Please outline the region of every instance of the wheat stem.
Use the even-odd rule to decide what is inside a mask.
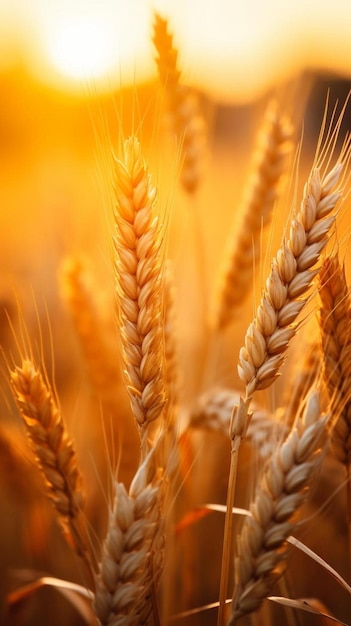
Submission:
[[[330,216],[341,196],[341,191],[331,191],[338,182],[343,164],[337,163],[327,176],[321,177],[319,168],[314,168],[305,186],[300,211],[293,216],[290,227],[289,237],[284,237],[280,248],[272,263],[272,269],[255,318],[250,325],[245,338],[245,346],[240,350],[239,357],[238,373],[245,385],[245,399],[240,398],[239,406],[234,407],[230,427],[230,437],[238,454],[241,439],[246,434],[252,414],[249,410],[254,392],[259,389],[264,389],[271,385],[278,376],[278,371],[285,359],[288,344],[296,332],[295,320],[307,301],[302,297],[311,285],[313,279],[318,270],[314,268],[328,240],[330,229],[335,219],[335,215]],[[225,549],[230,550],[231,537],[227,536]],[[231,464],[237,465],[237,459],[231,454]],[[229,484],[230,502],[233,497],[232,488]],[[226,518],[231,514],[231,508],[227,507]],[[227,576],[224,571],[221,578],[225,581]]]
[[[223,540],[220,587],[219,594],[219,604],[217,626],[223,626],[225,622],[225,613],[231,556],[230,549],[232,535],[233,519],[232,509],[233,511],[236,484],[238,459],[238,454],[242,438],[238,437],[232,440],[230,469],[228,481],[226,508],[227,513],[225,517]]]

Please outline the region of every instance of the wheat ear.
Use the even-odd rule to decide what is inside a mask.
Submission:
[[[175,308],[175,290],[173,276],[169,263],[167,263],[166,268],[164,286],[164,324],[165,346],[165,359],[166,365],[165,382],[167,390],[167,397],[171,406],[177,408],[179,403],[179,388],[180,384],[179,375],[179,364],[177,334],[177,324]]]
[[[250,289],[252,276],[261,254],[260,240],[262,231],[270,222],[274,206],[278,196],[281,179],[287,168],[287,159],[290,149],[292,133],[291,123],[280,113],[276,102],[271,102],[268,106],[259,136],[251,174],[240,209],[240,222],[230,238],[219,281],[218,294],[216,300],[217,309],[214,320],[215,329],[223,329],[231,323],[239,306],[241,306]]]
[[[286,426],[291,428],[301,402],[301,398],[305,396],[307,391],[318,378],[320,373],[321,361],[319,348],[317,342],[306,343],[303,341],[303,350],[298,349],[296,356],[295,366],[289,376],[290,381],[284,394],[285,398],[284,407],[284,418]]]
[[[225,521],[223,551],[218,620],[218,626],[223,625],[229,571],[228,552],[227,547],[231,544],[232,526],[232,510],[234,499],[239,447],[250,422],[251,415],[249,408],[255,391],[269,387],[279,375],[279,370],[285,360],[288,344],[297,331],[296,319],[307,302],[305,295],[319,269],[316,265],[328,241],[331,228],[335,221],[335,208],[341,197],[341,190],[332,191],[339,181],[343,165],[339,161],[326,176],[321,176],[320,168],[314,167],[304,189],[303,198],[298,212],[293,215],[288,236],[284,238],[276,256],[273,260],[270,274],[258,308],[256,317],[250,325],[245,337],[245,346],[241,348],[239,354],[238,373],[245,386],[245,396],[233,410],[230,427],[231,449],[231,458],[227,497],[227,510]],[[345,154],[346,163],[348,156],[347,147]]]
[[[155,12],[154,21],[153,42],[158,55],[156,59],[160,81],[165,89],[168,100],[168,109],[174,130],[182,145],[183,159],[181,177],[181,181],[185,190],[189,193],[195,192],[198,187],[201,177],[201,167],[206,141],[206,127],[204,118],[200,111],[199,99],[195,91],[181,82],[181,73],[178,67],[178,51],[173,42],[173,35],[169,32],[167,19],[162,18],[159,14]]]
[[[110,513],[107,537],[104,543],[93,608],[101,624],[112,626],[137,626],[141,624],[148,624],[152,614],[155,620],[157,609],[155,602],[155,588],[159,580],[162,564],[159,559],[161,554],[160,543],[163,527],[160,523],[160,513],[162,497],[162,478],[155,474],[150,479],[150,468],[153,464],[153,459],[149,454],[139,468],[132,482],[128,494],[123,484],[116,482],[113,508]]]
[[[169,262],[166,262],[164,286],[164,329],[165,351],[165,392],[167,403],[165,410],[164,423],[164,427],[160,435],[160,440],[158,443],[158,448],[161,455],[159,462],[162,467],[167,467],[167,471],[169,475],[174,476],[178,468],[179,462],[177,445],[178,441],[178,426],[177,422],[179,410],[179,392],[180,388],[179,375],[179,364],[177,338],[177,323],[175,310],[174,293],[174,284]]]
[[[238,373],[246,388],[246,399],[250,399],[256,390],[264,389],[272,384],[278,375],[278,371],[285,359],[288,344],[296,332],[295,320],[306,303],[305,295],[319,269],[316,265],[328,241],[330,230],[335,220],[334,210],[341,196],[341,190],[332,191],[339,181],[343,163],[337,163],[327,175],[322,178],[319,168],[314,168],[304,189],[304,193],[299,212],[292,219],[289,235],[284,238],[276,256],[273,260],[270,274],[266,282],[266,288],[262,296],[255,320],[249,326],[245,339],[245,345],[240,351],[239,358]]]
[[[235,561],[235,577],[236,581],[233,596],[229,626],[235,624],[239,617],[257,610],[263,601],[271,592],[273,585],[282,572],[288,549],[287,539],[297,525],[296,517],[307,497],[311,480],[320,466],[324,448],[327,438],[328,415],[321,416],[318,391],[309,395],[303,416],[298,417],[292,430],[284,442],[276,451],[267,465],[263,476],[257,489],[255,498],[250,507],[250,514],[244,522],[238,541],[238,549]]]
[[[239,402],[240,396],[239,392],[234,390],[223,388],[216,388],[202,394],[193,408],[190,417],[188,427],[219,432],[228,437],[229,430],[233,407]],[[246,440],[249,441],[262,463],[271,456],[276,447],[277,441],[287,432],[285,424],[273,414],[257,406],[252,406],[252,417],[246,435]]]
[[[114,420],[114,433],[123,443],[123,452],[119,464],[119,474],[132,478],[138,463],[139,447],[139,437],[134,426],[134,420],[128,408],[121,408],[122,401],[124,406],[124,383],[120,366],[119,338],[116,326],[115,300],[111,297],[106,303],[106,297],[91,270],[86,260],[82,257],[66,259],[61,270],[61,278],[62,294],[69,310],[80,345],[92,390],[101,404],[103,415]],[[113,455],[116,440],[106,442],[110,444],[110,451]]]
[[[156,189],[152,186],[149,173],[141,153],[140,145],[136,137],[131,137],[124,142],[124,154],[115,163],[115,186],[116,200],[115,217],[116,227],[115,248],[117,257],[116,264],[116,274],[121,332],[122,352],[128,391],[132,409],[143,443],[145,443],[148,426],[161,415],[165,404],[163,311],[162,298],[162,269],[160,248],[161,242],[158,218],[152,215],[156,198]]]
[[[79,471],[77,457],[73,443],[69,436],[67,429],[50,387],[34,363],[29,360],[23,360],[22,365],[16,367],[11,373],[11,380],[14,397],[24,422],[41,471],[45,479],[49,495],[58,513],[58,519],[64,535],[69,544],[86,563],[91,574],[93,569],[89,553],[85,526],[82,519],[82,510],[84,501],[82,489],[82,479]]]
[[[333,424],[331,435],[332,449],[338,461],[344,465],[347,479],[347,509],[349,541],[349,552],[351,553],[351,436],[351,306],[350,291],[346,283],[345,268],[340,262],[337,255],[325,259],[319,275],[319,293],[321,302],[320,313],[320,323],[323,365],[323,372],[330,403],[330,410],[333,415]]]
[[[349,290],[346,281],[344,266],[339,263],[338,256],[325,258],[319,276],[319,293],[321,301],[320,316],[320,324],[322,345],[323,369],[324,377],[331,403],[331,410],[334,416],[331,438],[335,454],[339,461],[346,466],[350,466],[351,458],[351,302]]]
[[[120,386],[121,377],[118,365],[118,359],[117,340],[114,322],[115,318],[113,314],[108,317],[106,313],[107,308],[103,300],[101,290],[93,276],[85,259],[81,258],[67,258],[62,266],[60,275],[63,298],[67,305],[80,343],[91,382],[93,387],[106,407],[112,409],[117,405],[116,390]]]

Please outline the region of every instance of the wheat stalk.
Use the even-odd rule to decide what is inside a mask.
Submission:
[[[248,328],[245,338],[245,346],[241,348],[239,354],[238,373],[245,386],[245,398],[240,398],[238,406],[234,406],[230,424],[231,458],[227,497],[227,510],[225,522],[218,620],[218,626],[223,625],[229,570],[228,547],[231,543],[232,527],[232,511],[235,489],[239,447],[250,423],[251,415],[249,409],[254,392],[269,387],[278,378],[280,368],[285,360],[289,343],[297,331],[296,319],[307,302],[305,295],[319,269],[316,265],[328,241],[330,231],[335,221],[335,208],[342,195],[341,190],[332,191],[338,183],[344,163],[341,159],[325,176],[321,174],[320,168],[314,167],[305,186],[300,210],[293,215],[288,236],[283,238],[281,245],[275,258],[255,318]],[[347,141],[342,156],[347,164],[349,156],[349,145]]]
[[[10,374],[13,394],[22,417],[40,468],[46,482],[48,493],[58,513],[58,520],[64,535],[69,544],[86,563],[91,574],[93,569],[88,549],[86,531],[81,515],[84,502],[82,487],[82,479],[79,471],[77,457],[73,443],[70,438],[65,424],[50,387],[36,366],[32,361],[24,359],[21,366],[16,366]]]
[[[214,328],[219,329],[224,329],[234,320],[236,311],[242,304],[247,296],[252,283],[252,274],[257,264],[261,254],[260,240],[262,232],[270,222],[274,206],[277,199],[282,177],[287,167],[287,159],[290,149],[292,133],[292,128],[289,122],[279,111],[276,103],[271,102],[268,106],[258,140],[251,173],[243,200],[239,210],[240,220],[229,240],[220,277],[216,302],[217,310],[214,317]]]
[[[255,498],[250,507],[250,514],[244,522],[238,541],[238,549],[235,561],[235,587],[233,595],[229,625],[235,624],[239,617],[257,610],[263,601],[271,592],[273,584],[281,574],[287,554],[287,538],[297,526],[296,517],[307,497],[311,481],[320,465],[325,444],[327,440],[327,431],[328,415],[320,416],[319,393],[315,391],[309,395],[303,415],[298,417],[292,430],[286,439],[276,451],[267,465],[262,478],[257,488]]]
[[[115,211],[116,231],[115,246],[117,258],[116,265],[116,274],[123,359],[127,384],[132,410],[144,445],[148,426],[161,415],[165,405],[164,344],[163,324],[161,246],[158,218],[152,215],[156,198],[156,189],[152,186],[150,176],[142,156],[139,142],[135,137],[131,137],[124,142],[124,152],[121,159],[115,161],[115,171],[116,206]]]
[[[117,626],[136,626],[140,624],[148,624],[151,616],[157,621],[157,608],[155,600],[155,594],[163,566],[163,524],[161,517],[163,490],[163,479],[153,472],[153,457],[149,455],[139,468],[132,482],[128,493],[122,483],[115,483],[115,494],[113,508],[110,512],[107,537],[104,543],[102,556],[96,584],[96,591],[93,606],[95,613],[102,625]],[[150,471],[154,474],[150,478]]]
[[[173,36],[168,29],[168,21],[155,12],[154,17],[154,27],[153,40],[157,53],[156,59],[160,81],[166,91],[168,99],[168,108],[174,130],[178,138],[181,142],[183,157],[181,179],[184,189],[189,193],[195,192],[198,187],[201,176],[201,163],[206,142],[205,135],[205,122],[203,116],[200,112],[199,100],[195,91],[181,82],[181,73],[178,67],[178,51],[173,42]]]

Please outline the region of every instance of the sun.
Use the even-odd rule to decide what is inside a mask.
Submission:
[[[85,11],[79,10],[79,5],[71,0],[71,6],[67,0],[61,0],[60,6],[56,0],[48,5],[48,11],[41,17],[37,40],[32,47],[37,49],[36,60],[37,69],[46,82],[76,91],[87,85],[93,85],[94,89],[99,92],[112,89],[115,85],[133,84],[150,74],[153,63],[151,40],[151,19],[152,13],[147,0],[130,0],[124,3],[118,0],[99,2],[86,0]]]
[[[51,63],[58,72],[73,81],[80,80],[98,80],[108,75],[112,68],[117,55],[111,31],[107,23],[94,19],[71,18],[56,24],[51,31],[47,48]]]

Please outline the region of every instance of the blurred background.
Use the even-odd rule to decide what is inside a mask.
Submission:
[[[155,54],[151,43],[152,11],[156,8],[169,18],[178,48],[184,81],[196,87],[209,103],[212,111],[210,135],[211,148],[215,151],[220,144],[231,154],[223,173],[240,181],[250,152],[260,113],[268,95],[280,90],[305,122],[305,134],[315,136],[318,132],[329,86],[332,100],[345,98],[351,76],[351,44],[348,25],[351,19],[351,9],[347,0],[337,0],[331,4],[314,0],[287,3],[276,0],[256,1],[181,2],[98,0],[0,0],[0,85],[1,231],[3,235],[2,254],[8,271],[35,272],[47,274],[59,247],[88,244],[89,249],[99,230],[102,189],[106,187],[101,156],[99,169],[96,152],[108,149],[109,136],[115,142],[121,125],[143,122],[143,136],[154,133],[157,113]],[[45,269],[39,260],[41,253],[35,243],[39,227],[46,252]],[[25,252],[28,245],[31,251],[30,260]],[[234,157],[240,153],[240,157],[233,168]],[[312,98],[312,105],[306,106],[307,98]]]
[[[104,472],[95,447],[105,448],[100,402],[92,399],[81,350],[63,299],[60,280],[62,264],[66,257],[88,256],[96,280],[111,308],[110,221],[112,204],[111,183],[111,148],[116,152],[120,138],[137,129],[159,185],[160,203],[173,208],[170,253],[175,260],[180,291],[179,302],[189,305],[180,312],[180,325],[188,351],[197,355],[202,338],[195,332],[199,301],[195,286],[187,284],[198,268],[183,248],[193,244],[197,234],[192,221],[183,214],[196,204],[201,225],[205,253],[205,290],[210,291],[233,212],[238,205],[262,113],[270,96],[277,95],[294,119],[297,139],[303,134],[302,178],[311,166],[328,93],[333,106],[338,98],[343,105],[351,86],[351,5],[349,0],[296,0],[290,3],[279,0],[199,0],[185,1],[113,0],[0,0],[0,340],[7,359],[18,361],[18,349],[8,325],[8,316],[17,330],[19,309],[34,346],[41,346],[48,363],[55,357],[55,378],[62,405],[77,443],[83,470],[90,486],[90,502],[103,501],[99,481]],[[7,578],[0,594],[19,585],[18,571],[34,570],[81,581],[79,568],[63,550],[48,508],[44,521],[41,513],[46,498],[37,503],[37,485],[25,479],[27,458],[16,435],[21,426],[8,391],[8,374],[4,366],[2,420],[4,426],[0,479],[5,513],[0,538],[0,578]],[[197,89],[209,115],[209,148],[205,174],[195,202],[176,186],[178,164],[171,149],[165,152],[160,130],[161,93],[158,86],[151,36],[154,9],[169,19],[178,49],[184,81]],[[230,336],[221,375],[225,384],[236,375],[236,355],[252,313],[251,304]],[[16,616],[16,624],[49,623],[35,604]],[[90,508],[99,535],[104,516],[95,505]],[[225,493],[226,467],[217,469],[221,498]],[[289,206],[275,225],[278,241]],[[350,105],[345,113],[343,130],[351,127]],[[130,480],[132,469],[121,467],[120,479]],[[49,616],[56,594],[46,599]],[[74,610],[64,623],[78,623]],[[341,238],[351,225],[343,219]],[[9,440],[14,442],[13,455],[9,455]],[[93,414],[98,435],[90,424]],[[215,601],[217,587],[210,584],[213,595]],[[123,396],[119,406],[128,407]],[[202,497],[216,498],[211,491]],[[57,602],[58,616],[63,602]],[[193,598],[195,604],[204,600]]]
[[[349,35],[350,6],[347,0],[335,0],[332,5],[325,1],[312,0],[287,3],[274,0],[241,2],[226,0],[203,3],[197,0],[190,3],[167,0],[131,0],[127,4],[116,0],[48,0],[44,3],[40,0],[1,0],[1,67],[3,71],[19,66],[33,79],[67,93],[80,92],[85,81],[93,80],[96,91],[147,81],[154,77],[153,52],[150,40],[150,32],[153,10],[158,10],[170,19],[182,57],[184,72],[194,85],[210,94],[218,100],[235,103],[251,101],[280,79],[286,80],[289,75],[310,69],[314,71],[331,71],[347,79],[351,74],[350,62],[351,46]]]
[[[120,128],[143,121],[144,140],[155,132],[159,100],[155,94],[156,71],[151,40],[153,10],[157,9],[169,18],[178,48],[184,81],[196,87],[209,104],[211,111],[210,145],[212,153],[211,166],[214,177],[218,170],[233,181],[229,212],[235,203],[236,181],[242,181],[263,105],[270,94],[279,91],[299,119],[297,134],[301,132],[300,120],[305,119],[305,146],[311,135],[313,151],[329,87],[332,101],[345,99],[351,74],[351,41],[349,35],[351,9],[347,0],[337,0],[332,3],[314,0],[287,3],[276,0],[256,1],[183,2],[136,0],[125,2],[117,0],[0,0],[0,126],[1,192],[2,272],[6,275],[17,272],[44,278],[65,246],[93,245],[101,226],[101,204],[107,176],[101,153],[116,141]],[[45,268],[41,262],[42,252],[35,243],[39,228],[46,257]],[[156,169],[161,167],[161,160],[156,156]],[[223,160],[216,154],[217,149],[226,156]]]

